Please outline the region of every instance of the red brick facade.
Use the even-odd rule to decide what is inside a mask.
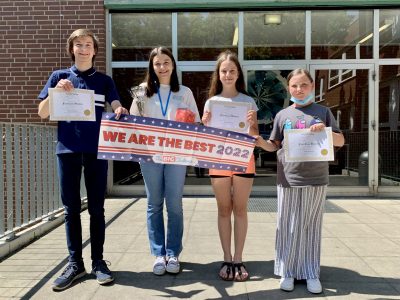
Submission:
[[[1,38],[0,49],[0,122],[45,123],[37,116],[38,95],[51,72],[56,69],[65,68],[71,66],[71,61],[65,50],[66,40],[72,31],[79,28],[87,28],[93,30],[100,40],[99,54],[96,58],[95,65],[99,71],[105,72],[105,23],[104,0],[53,0],[49,1],[37,0],[0,0],[0,34]]]

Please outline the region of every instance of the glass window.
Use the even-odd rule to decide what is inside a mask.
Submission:
[[[258,107],[257,116],[260,134],[268,138],[272,129],[273,120],[278,112],[282,109],[288,106],[290,97],[287,91],[287,83],[286,78],[290,71],[288,70],[247,70],[247,90],[249,94],[255,101]]]
[[[379,170],[381,185],[400,185],[400,165],[397,163],[400,159],[400,101],[399,103],[400,95],[400,65],[386,65],[380,67],[379,76],[380,80],[379,85],[379,149],[380,161]]]
[[[238,13],[220,12],[206,13],[193,12],[189,13],[178,13],[178,60],[191,61],[212,61],[216,59],[220,52],[229,49],[237,53],[238,37]]]
[[[182,71],[182,84],[188,87],[192,90],[201,117],[202,116],[205,103],[208,98],[208,88],[211,76],[212,76],[212,71]],[[189,166],[187,169],[187,174],[186,178],[185,185],[209,185],[209,178],[205,179],[208,175],[208,169],[201,168],[197,167]]]
[[[272,130],[274,118],[278,112],[289,105],[289,95],[287,91],[287,82],[286,78],[291,70],[286,70],[247,70],[247,90],[249,94],[256,102],[258,109],[257,116],[260,135],[267,139],[269,138]],[[254,186],[264,186],[269,184],[272,185],[276,180],[276,170],[277,166],[276,161],[276,153],[266,151],[260,148],[254,148],[254,155],[256,159],[256,170],[257,176],[254,182]]]
[[[182,74],[182,84],[189,87],[192,91],[201,117],[203,115],[203,111],[205,103],[208,98],[208,90],[210,82],[210,78],[212,77],[212,71],[207,71],[195,72],[184,71]]]
[[[395,10],[380,10],[379,33],[379,40],[380,58],[400,58],[400,9]]]
[[[131,88],[138,85],[143,82],[146,74],[147,68],[114,68],[112,76],[117,88],[118,92],[120,96],[122,105],[129,110],[132,102],[132,98],[130,92]]]
[[[372,37],[373,25],[373,16],[372,11],[346,10],[339,10],[337,11],[312,11],[312,18],[311,23],[312,31],[311,38],[312,42],[311,55],[313,59],[370,59],[373,55],[373,41]]]
[[[335,153],[335,161],[329,162],[330,180],[330,186],[337,186],[349,185],[354,186],[359,185],[366,186],[368,183],[368,170],[360,170],[359,161],[361,154],[368,150],[368,114],[369,108],[368,104],[369,94],[368,84],[369,70],[351,70],[329,69],[317,69],[315,73],[315,87],[316,101],[320,104],[329,107],[345,137],[345,145]],[[338,83],[334,86],[329,86],[329,82],[332,78],[336,78]],[[354,76],[342,81],[343,74],[354,74]]]
[[[171,13],[142,13],[138,14],[112,14],[112,61],[147,61],[151,49],[161,45],[170,48],[172,47],[172,18]]]
[[[131,88],[138,85],[143,82],[147,69],[145,68],[114,68],[112,75],[116,85],[118,92],[120,96],[122,105],[129,110],[132,102],[130,91]],[[113,181],[114,185],[143,185],[144,183],[141,175],[140,168],[139,164],[135,162],[129,161],[119,161],[115,160],[113,163]]]
[[[305,12],[283,12],[277,11],[275,12],[248,12],[244,13],[244,59],[249,60],[268,60],[305,59]]]
[[[331,88],[335,87],[336,85],[340,84],[345,81],[351,78],[356,76],[356,74],[355,70],[343,69],[345,70],[330,70],[329,73],[329,82],[328,87]]]

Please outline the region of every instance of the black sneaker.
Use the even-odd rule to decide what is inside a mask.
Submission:
[[[68,264],[60,276],[54,281],[52,285],[52,289],[55,291],[59,291],[63,290],[67,288],[76,280],[82,277],[86,274],[86,271],[83,264],[73,263],[69,262]]]
[[[91,273],[95,275],[98,283],[101,285],[104,285],[114,281],[114,277],[113,277],[111,272],[108,268],[107,263],[103,260],[99,260],[97,261],[93,261],[92,264],[92,269]]]

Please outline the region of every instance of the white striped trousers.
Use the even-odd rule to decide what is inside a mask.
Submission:
[[[321,186],[293,187],[288,188],[277,186],[278,204],[277,223],[275,253],[276,254],[274,271],[275,275],[283,277],[290,277],[298,279],[304,279],[319,278],[320,272],[320,257],[321,241],[322,221],[325,208],[326,191],[327,185]]]

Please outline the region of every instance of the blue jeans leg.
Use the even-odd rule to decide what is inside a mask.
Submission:
[[[156,256],[178,256],[182,249],[183,222],[182,199],[182,195],[186,172],[186,166],[170,165],[147,163],[141,163],[141,169],[144,179],[148,201],[147,216],[148,231],[151,253]],[[167,234],[165,234],[165,230],[163,216],[163,212],[164,198],[166,203],[168,219]],[[167,236],[167,241],[164,237]]]
[[[179,256],[182,250],[182,241],[184,225],[183,222],[183,218],[182,197],[186,174],[186,166],[172,165],[165,165],[164,173],[165,179],[165,197],[168,220],[167,231],[166,251],[167,256]]]

